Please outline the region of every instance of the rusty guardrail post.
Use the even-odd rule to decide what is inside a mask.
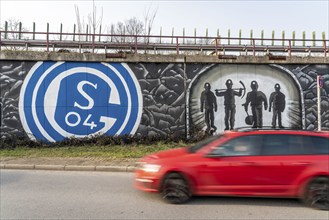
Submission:
[[[73,41],[75,41],[76,28],[76,24],[74,24],[73,31]]]
[[[102,32],[101,34],[102,29],[102,25],[100,25],[99,30],[99,40],[97,41],[101,42],[101,38]]]
[[[49,52],[49,23],[47,23],[47,27],[46,38],[46,44],[47,52]]]
[[[49,51],[49,33],[47,30],[46,37],[47,51],[48,53]]]
[[[62,41],[62,32],[63,24],[61,22],[60,27],[60,41]]]
[[[93,32],[92,37],[92,53],[94,53],[95,45],[95,35]]]
[[[4,39],[7,39],[8,23],[9,22],[5,21],[5,25],[4,32],[5,30],[4,35]]]
[[[134,44],[135,48],[135,53],[136,55],[138,50],[137,45],[137,41],[138,39],[136,34],[135,39],[135,46]]]
[[[21,31],[22,33],[22,22],[19,22],[19,32],[18,39],[21,40],[22,35]]]
[[[33,35],[32,39],[35,40],[35,34],[36,26],[34,21],[33,24]]]
[[[86,27],[85,40],[87,43],[88,41],[88,24]]]
[[[323,41],[324,49],[324,56],[326,59],[327,56],[327,52],[328,52],[327,50],[325,38]]]
[[[215,39],[215,53],[217,57],[218,55],[218,40],[220,39],[216,38]]]
[[[177,36],[176,39],[176,54],[179,55],[179,41]]]
[[[255,58],[256,53],[255,55],[255,39],[252,39],[253,51],[253,55]]]

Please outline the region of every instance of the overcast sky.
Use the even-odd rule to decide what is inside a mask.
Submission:
[[[175,35],[182,35],[184,27],[186,35],[193,35],[195,27],[198,35],[205,35],[207,27],[209,31],[209,36],[216,36],[218,28],[221,36],[227,36],[228,29],[231,29],[231,37],[237,37],[241,28],[243,37],[248,37],[251,29],[253,29],[254,37],[260,37],[261,30],[265,30],[265,37],[270,37],[273,29],[277,37],[280,37],[283,30],[286,32],[286,38],[291,37],[292,31],[296,31],[296,37],[301,38],[303,31],[306,31],[307,38],[311,38],[312,31],[316,31],[317,38],[321,38],[321,33],[325,31],[328,40],[329,30],[329,0],[295,0],[291,1],[283,0],[277,0],[239,1],[235,0],[225,1],[221,0],[213,1],[199,1],[195,0],[191,1],[184,0],[178,1],[131,1],[121,0],[117,1],[103,0],[95,0],[98,16],[103,9],[102,27],[104,27],[134,17],[143,20],[148,9],[152,12],[156,12],[152,33],[159,34],[162,26],[162,35],[171,35],[172,28],[174,27]],[[33,22],[36,22],[36,31],[46,31],[46,23],[49,22],[51,31],[59,31],[60,24],[63,23],[64,31],[73,32],[73,23],[76,23],[75,4],[79,7],[81,17],[87,18],[88,14],[92,13],[93,4],[93,0],[41,0],[37,1],[25,0],[0,0],[0,21],[2,26],[6,20],[13,18],[22,21],[23,25],[31,29]]]

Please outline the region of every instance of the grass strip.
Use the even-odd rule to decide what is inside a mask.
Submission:
[[[13,149],[0,149],[0,157],[88,157],[111,158],[140,158],[148,154],[149,154],[164,150],[187,146],[186,143],[178,142],[180,143],[165,143],[159,142],[152,145],[117,145],[95,146],[94,145],[88,146],[79,146],[57,147],[42,147],[34,148],[23,146],[18,146]]]

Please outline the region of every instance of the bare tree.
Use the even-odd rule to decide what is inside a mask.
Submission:
[[[29,39],[29,37],[25,34],[21,32],[25,32],[29,31],[28,28],[24,27],[22,24],[22,22],[14,18],[10,18],[9,20],[2,25],[1,26],[0,28],[2,32],[1,33],[1,38],[6,39],[16,40],[25,39]],[[10,46],[11,47],[6,47],[6,49],[13,50],[17,50],[21,49],[20,47]]]
[[[84,30],[85,24],[83,17],[82,20],[81,20],[79,8],[76,4],[75,6],[75,11],[77,22],[77,29],[78,27],[77,32],[80,34],[81,34],[85,32],[85,28]],[[82,39],[82,35],[80,35],[79,36],[79,40],[81,41]]]
[[[141,35],[143,33],[144,27],[143,23],[135,17],[132,18],[126,21],[126,24],[127,34],[132,35]]]
[[[93,34],[97,34],[97,30],[99,29],[101,33],[102,22],[103,16],[103,8],[101,8],[101,13],[99,16],[97,13],[97,8],[94,1],[93,2],[92,12],[88,14],[87,19],[88,19],[88,23],[86,23],[84,17],[81,17],[80,14],[79,8],[76,4],[75,7],[75,11],[77,22],[77,27],[78,27],[77,31],[80,35],[79,36],[79,40],[91,40],[89,39],[80,34],[88,34],[92,33]]]
[[[103,8],[101,8],[101,13],[98,18],[97,13],[97,9],[95,5],[94,0],[93,1],[93,9],[92,14],[89,14],[88,17],[89,24],[92,30],[91,30],[93,34],[96,34],[96,31],[102,26],[103,12]]]
[[[137,38],[137,41],[140,41],[140,38],[137,37],[138,36],[143,34],[144,32],[144,27],[143,22],[139,20],[135,17],[133,17],[123,22],[119,22],[115,25],[112,25],[111,30],[111,34],[120,35],[122,35],[114,38],[115,42],[128,42],[132,43],[136,41],[135,35]]]
[[[144,17],[143,21],[138,19],[135,17],[133,17],[123,22],[119,21],[116,25],[112,25],[111,28],[110,33],[113,34],[118,35],[122,35],[122,37],[116,37],[114,38],[115,42],[136,42],[134,41],[141,42],[144,40],[144,44],[145,43],[149,43],[149,37],[148,37],[151,33],[153,26],[154,21],[157,13],[157,9],[152,11],[151,10],[151,5],[146,11],[145,9]],[[138,36],[145,35],[144,39],[142,37],[137,37],[125,36],[127,35],[131,35]]]
[[[151,4],[146,11],[145,9],[144,16],[144,17],[145,32],[146,33],[144,34],[149,36],[151,33],[153,26],[154,21],[157,13],[157,9],[156,9],[152,11],[151,10]],[[149,37],[146,37],[145,39],[145,43],[149,43]]]

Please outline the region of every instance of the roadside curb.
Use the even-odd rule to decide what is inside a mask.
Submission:
[[[44,165],[24,164],[0,164],[0,170],[3,169],[10,169],[31,170],[46,170],[67,171],[89,171],[110,172],[134,172],[135,168],[135,167],[130,165],[126,166],[91,166],[65,165]]]

